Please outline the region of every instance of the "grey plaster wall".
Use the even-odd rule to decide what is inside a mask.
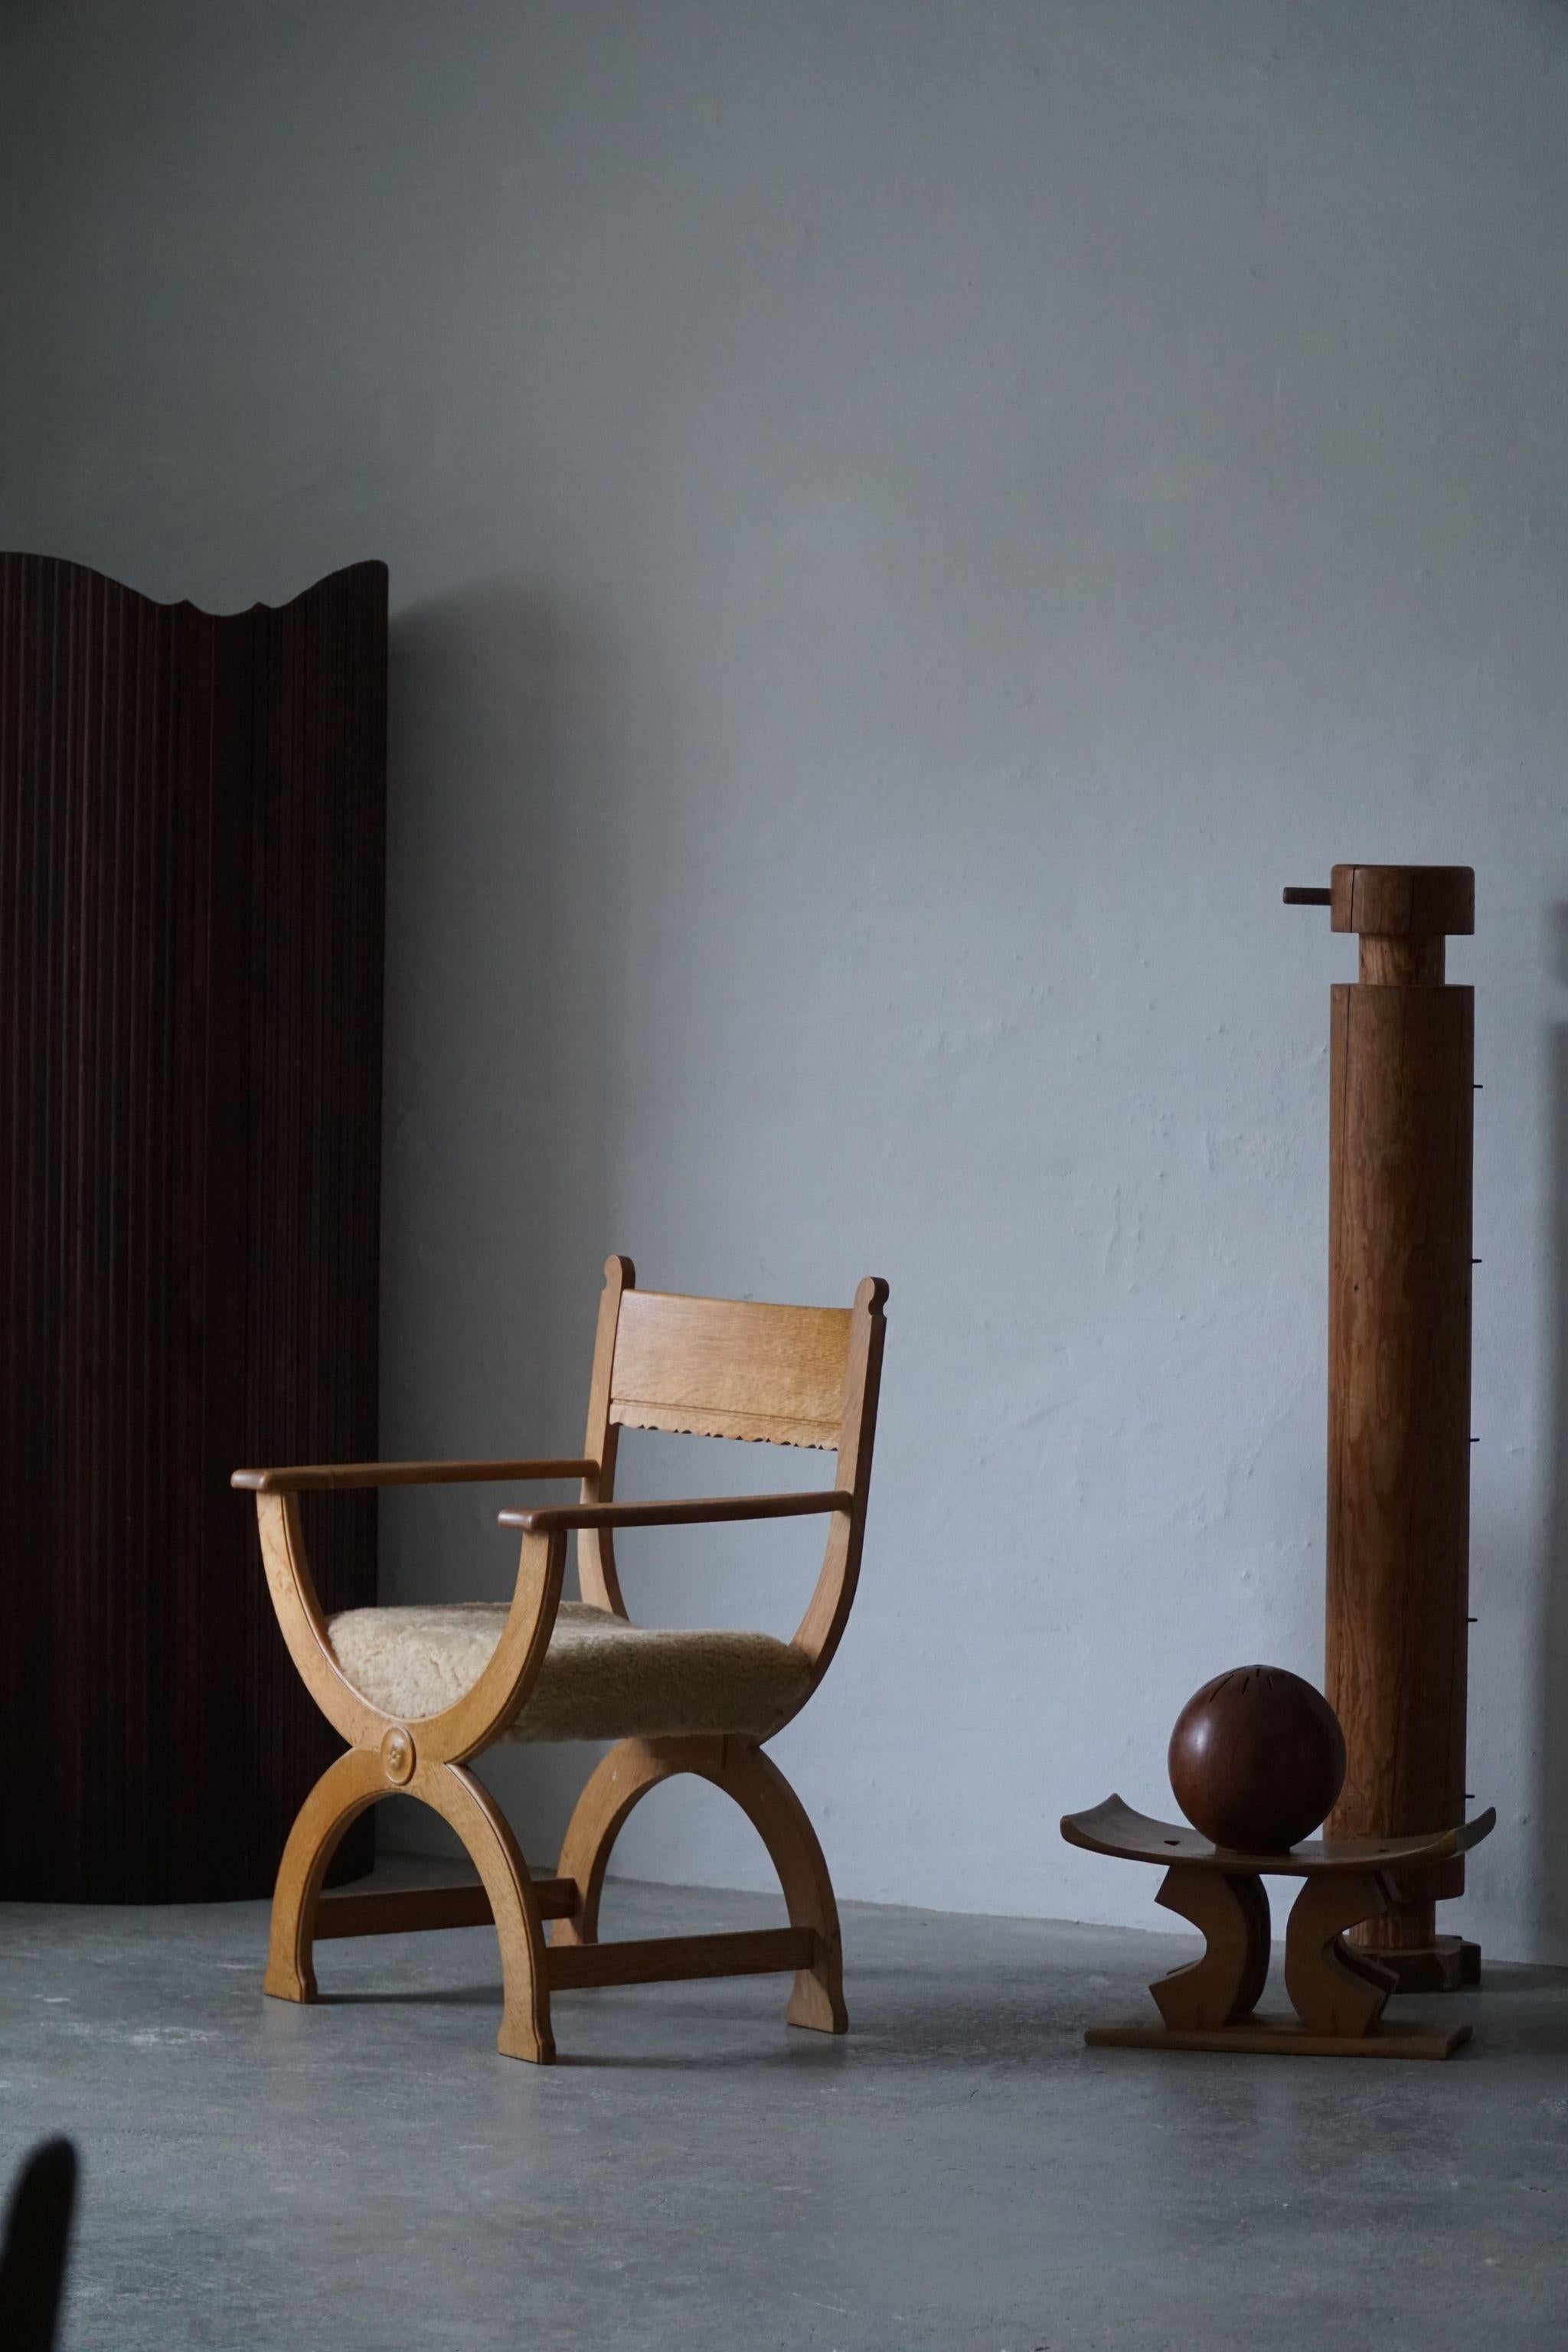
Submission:
[[[216,606],[284,597],[328,567],[371,553],[391,562],[395,617],[384,1292],[387,1452],[575,1444],[601,1257],[624,1247],[657,1286],[832,1301],[871,1269],[893,1284],[883,1432],[863,1603],[821,1699],[781,1745],[849,1895],[1144,1921],[1150,1886],[1058,1846],[1055,1816],[1108,1790],[1160,1802],[1165,1729],[1193,1685],[1246,1657],[1321,1667],[1326,992],[1348,951],[1278,896],[1342,857],[1473,861],[1481,928],[1452,965],[1480,990],[1473,1788],[1502,1812],[1462,1915],[1499,1952],[1568,1954],[1568,1491],[1567,1126],[1568,14],[1553,0],[646,0],[14,2],[5,16],[3,539]],[[799,1527],[675,1568],[668,1542],[627,1554],[636,1606],[789,1624],[811,1575]],[[385,1507],[389,1592],[501,1592],[509,1551],[477,1495]],[[625,1865],[649,1876],[756,1883],[745,1830],[703,1792],[662,1799],[627,1832]],[[645,1487],[821,1473],[691,1444],[627,1450]],[[496,1774],[536,1851],[549,1853],[574,1759],[519,1759]]]

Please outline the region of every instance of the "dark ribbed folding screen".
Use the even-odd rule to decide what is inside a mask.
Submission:
[[[0,1896],[68,1900],[209,1900],[267,1894],[293,1811],[339,1744],[302,1694],[271,1617],[249,1500],[227,1488],[235,1465],[375,1456],[387,572],[378,562],[341,571],[282,607],[223,616],[153,603],[76,564],[0,554]],[[316,1537],[328,1608],[374,1599],[374,1503],[335,1499]],[[338,1874],[365,1866],[361,1838]]]

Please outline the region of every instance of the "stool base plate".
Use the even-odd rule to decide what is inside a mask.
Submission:
[[[1221,2053],[1445,2060],[1471,2037],[1468,2024],[1442,2025],[1423,2020],[1382,2020],[1363,2036],[1336,2036],[1310,2033],[1294,2016],[1256,2014],[1214,2030],[1173,2030],[1141,2019],[1090,2027],[1085,2033],[1085,2042],[1093,2047]]]

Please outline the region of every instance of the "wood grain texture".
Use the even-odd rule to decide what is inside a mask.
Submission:
[[[267,1583],[288,1654],[324,1717],[355,1750],[374,1754],[381,1769],[390,1741],[397,1744],[399,1769],[386,1760],[386,1778],[399,1787],[409,1780],[416,1761],[460,1764],[491,1743],[519,1712],[542,1669],[553,1629],[564,1573],[565,1540],[562,1533],[524,1535],[510,1605],[496,1647],[475,1681],[440,1712],[404,1724],[365,1698],[338,1665],[302,1533],[300,1500],[291,1494],[259,1494],[255,1502]]]
[[[1344,1932],[1387,1911],[1396,1898],[1395,1888],[1379,1873],[1309,1879],[1300,1892],[1288,1922],[1284,1976],[1287,1992],[1306,2030],[1311,2034],[1341,2036],[1365,2035],[1381,2016],[1395,1983],[1394,1975],[1342,1943]]]
[[[493,1912],[482,1884],[446,1885],[345,1888],[321,1895],[316,1912],[313,1935],[316,1941],[373,1935],[425,1932],[492,1925]],[[561,1878],[530,1873],[541,1919],[572,1917],[579,1904],[577,1886]]]
[[[640,1938],[609,1943],[564,1946],[552,1942],[546,1949],[546,1969],[551,1992],[584,1988],[809,1970],[816,1961],[816,1939],[808,1929],[788,1928],[712,1933],[686,1937]]]
[[[1190,1825],[1146,1816],[1114,1793],[1098,1806],[1062,1817],[1059,1826],[1065,1842],[1108,1857],[1170,1867],[1179,1863],[1226,1874],[1242,1872],[1302,1878],[1380,1872],[1393,1874],[1427,1867],[1467,1852],[1483,1841],[1496,1826],[1495,1808],[1448,1829],[1397,1839],[1304,1840],[1286,1852],[1274,1854],[1220,1848]]]
[[[1473,997],[1468,988],[1357,985],[1335,987],[1331,1002],[1326,1691],[1346,1735],[1346,1781],[1327,1824],[1331,1837],[1396,1836],[1463,1820],[1468,1570]],[[1373,1950],[1430,1946],[1434,1900],[1462,1890],[1462,1866],[1456,1862],[1405,1886],[1405,1899],[1372,1924],[1359,1940]]]
[[[266,1469],[237,1469],[229,1481],[236,1489],[263,1494],[325,1492],[447,1484],[532,1482],[579,1478],[597,1466],[577,1456],[532,1460],[489,1460],[310,1465]]]
[[[373,562],[335,574],[285,606],[220,617],[150,601],[69,562],[7,554],[0,563],[0,1139],[7,1221],[0,1261],[0,1475],[9,1542],[0,1590],[0,1759],[30,1801],[0,1810],[0,1895],[37,1900],[231,1899],[267,1892],[294,1814],[333,1747],[278,1642],[241,1506],[225,1489],[234,1462],[368,1458],[376,1448],[386,573]],[[374,1506],[341,1501],[321,1526],[325,1589],[333,1610],[374,1598]],[[340,1864],[363,1869],[369,1843],[351,1834]]]
[[[501,1957],[503,1985],[502,2021],[497,2045],[501,2053],[545,2064],[552,2061],[541,1910],[513,1833],[488,1791],[458,1764],[420,1760],[398,1787],[435,1810],[457,1834],[479,1873]],[[357,1746],[340,1754],[318,1781],[292,1827],[279,1867],[271,1911],[268,1963],[262,1979],[264,1992],[278,2000],[308,2004],[319,1997],[312,1956],[318,1933],[325,1873],[339,1842],[351,1824],[391,1788],[381,1752]]]
[[[847,2031],[839,1918],[827,1865],[807,1815],[788,1781],[756,1743],[735,1737],[696,1737],[621,1741],[601,1761],[582,1791],[566,1832],[556,1876],[579,1889],[578,1907],[553,1928],[551,1948],[597,1945],[599,1906],[611,1851],[630,1811],[654,1787],[685,1773],[705,1778],[741,1806],[758,1832],[778,1874],[792,1927],[808,1937],[804,1956],[786,1963],[798,1971],[785,2011],[789,2023],[837,2034]]]
[[[635,1286],[635,1268],[629,1257],[617,1254],[607,1258],[597,1318],[584,1451],[595,1465],[584,1475],[579,1499],[589,1504],[614,1496],[619,1429],[611,1418],[611,1383],[622,1299],[626,1289]],[[580,1594],[584,1602],[605,1608],[624,1617],[626,1613],[616,1570],[613,1530],[591,1528],[578,1533],[577,1554]]]
[[[851,1321],[849,1311],[676,1296],[626,1288],[621,1299],[611,1382],[610,1418],[618,1426],[645,1427],[833,1449],[838,1443]]]
[[[608,1529],[721,1524],[852,1512],[856,1498],[847,1490],[785,1491],[763,1495],[671,1499],[643,1503],[585,1503],[504,1509],[497,1515],[499,1524],[531,1534],[596,1528]]]
[[[1155,1900],[1198,1927],[1206,1941],[1203,1956],[1156,1981],[1150,1989],[1165,2025],[1172,2029],[1216,2029],[1249,2014],[1262,1993],[1270,1960],[1270,1911],[1261,1880],[1252,1874],[1225,1874],[1177,1864],[1167,1872]]]
[[[1334,931],[1395,939],[1473,934],[1475,887],[1472,867],[1334,865],[1330,883],[1331,929]]]
[[[1282,1668],[1255,1665],[1227,1670],[1204,1685],[1181,1709],[1168,1746],[1168,1769],[1172,1790],[1187,1819],[1221,1847],[1279,1853],[1318,1829],[1339,1794],[1345,1769],[1344,1739],[1332,1710],[1317,1688]]]

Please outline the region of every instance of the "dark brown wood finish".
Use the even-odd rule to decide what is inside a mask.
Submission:
[[[1385,1916],[1400,1898],[1395,1873],[1447,1863],[1482,1841],[1496,1824],[1495,1811],[1427,1834],[1399,1838],[1305,1841],[1279,1853],[1254,1853],[1217,1846],[1193,1828],[1144,1816],[1114,1794],[1097,1807],[1062,1819],[1066,1842],[1091,1853],[1161,1865],[1165,1873],[1156,1901],[1198,1927],[1206,1942],[1200,1959],[1156,1981],[1150,1989],[1163,2021],[1157,2028],[1144,2019],[1090,2028],[1084,2038],[1090,2045],[1272,2054],[1447,2058],[1468,2038],[1469,2026],[1387,2025],[1382,2011],[1400,1982],[1394,1966],[1346,1946],[1345,1933]],[[1259,2016],[1255,2010],[1268,1977],[1270,1922],[1263,1875],[1301,1878],[1304,1884],[1289,1913],[1283,1974],[1294,2018]]]
[[[1276,1853],[1288,1849],[1320,1825],[1340,1793],[1345,1769],[1345,1746],[1339,1724],[1322,1695],[1300,1678],[1277,1666],[1255,1665],[1228,1670],[1205,1685],[1181,1710],[1169,1744],[1168,1761],[1172,1789],[1186,1818],[1220,1846]]]
[[[1360,933],[1360,981],[1333,987],[1331,1003],[1326,1690],[1346,1735],[1347,1775],[1328,1826],[1333,1838],[1401,1834],[1464,1819],[1469,1479],[1473,991],[1444,984],[1444,932],[1473,929],[1473,877],[1468,868],[1334,868],[1332,928]],[[1356,1930],[1356,1944],[1390,1958],[1411,1955],[1415,1981],[1431,1982],[1436,1900],[1463,1891],[1463,1863],[1458,1860],[1399,1887],[1400,1900]]]
[[[268,1893],[293,1815],[336,1746],[279,1643],[244,1505],[226,1487],[235,1461],[368,1459],[375,1454],[387,573],[378,562],[341,571],[282,607],[222,616],[153,603],[84,568],[45,557],[0,555],[0,1160],[7,1219],[0,1252],[0,1472],[7,1533],[0,1571],[0,1740],[13,1801],[0,1811],[0,1895],[54,1900],[208,1900]],[[374,1503],[369,1497],[311,1501],[330,1608],[374,1598]],[[368,1828],[340,1850],[339,1876],[365,1866]]]

